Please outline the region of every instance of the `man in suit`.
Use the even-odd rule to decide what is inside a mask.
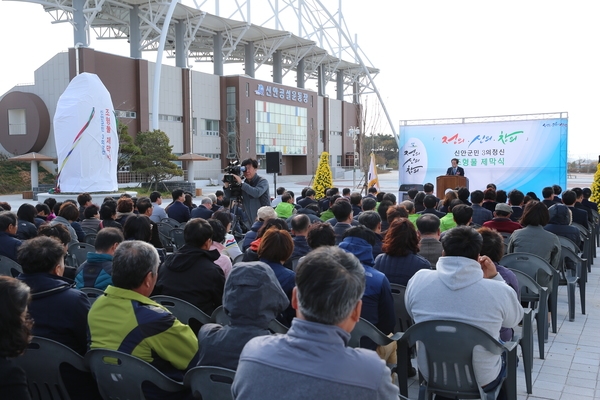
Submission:
[[[560,197],[558,196],[562,193],[562,189],[561,186],[555,184],[552,187],[554,194],[554,196],[553,201],[556,203],[562,203],[562,201]]]
[[[592,202],[589,200],[592,195],[592,192],[590,188],[583,188],[582,191],[583,197],[583,201],[582,199],[581,204],[593,210],[598,211],[598,205],[594,202]]]
[[[190,218],[190,211],[188,207],[183,203],[185,199],[185,195],[182,189],[174,189],[172,193],[173,202],[169,205],[168,210],[166,210],[168,217],[174,219],[180,223],[187,222]]]
[[[360,214],[363,211],[361,207],[362,205],[362,197],[360,193],[354,192],[349,197],[351,205],[352,205],[353,215],[356,216]]]
[[[453,158],[451,161],[452,166],[451,167],[447,169],[446,175],[457,175],[464,176],[464,170],[463,168],[458,166],[459,161],[457,158]]]
[[[484,223],[493,219],[493,212],[481,206],[483,202],[484,198],[484,193],[480,190],[476,190],[471,193],[471,198],[473,213],[473,223],[482,226]]]
[[[590,208],[582,204],[582,202],[584,198],[582,189],[578,187],[571,189],[576,195],[576,203],[575,201],[574,207],[581,210],[586,212],[587,214],[587,219],[589,223],[594,224],[594,218],[592,212]],[[583,225],[586,226],[588,225]]]
[[[368,194],[364,197],[369,197],[374,199],[378,198],[376,197],[377,193],[377,188],[373,187],[372,187],[368,189]]]
[[[435,196],[431,195],[427,195],[424,199],[423,203],[425,207],[425,210],[418,212],[418,214],[433,214],[437,216],[439,218],[441,218],[446,215],[446,213],[439,211],[435,209],[435,206],[437,202]]]
[[[552,188],[553,187],[547,186],[549,187],[544,187],[542,190],[542,194],[543,198],[542,203],[548,207],[548,208],[554,205],[554,192]]]
[[[191,211],[191,218],[202,218],[206,220],[210,219],[213,213],[212,208],[212,200],[208,197],[206,197],[201,200],[201,203],[199,207],[197,207]]]
[[[516,189],[513,189],[508,195],[509,200],[509,204],[513,210],[510,219],[516,222],[520,219],[523,213],[523,209],[524,193]]]
[[[334,226],[334,230],[336,237],[336,246],[343,240],[343,236],[345,232],[352,227],[353,218],[353,214],[352,207],[348,201],[344,199],[336,201],[330,208],[337,222]]]
[[[577,209],[575,205],[577,201],[577,196],[575,191],[571,190],[566,190],[563,194],[562,199],[563,203],[571,210],[572,216],[572,222],[577,223],[587,228],[588,217],[586,211],[578,208]]]
[[[436,201],[437,201],[435,208],[437,208],[437,206],[440,200],[435,194],[434,191],[434,185],[431,183],[425,183],[423,187],[423,192],[424,190],[425,195],[432,195],[436,197]]]
[[[305,196],[300,200],[298,200],[298,205],[303,208],[305,208],[308,204],[312,204],[313,203],[318,204],[318,203],[315,199],[315,195],[316,195],[315,191],[311,188],[308,188],[305,193]]]

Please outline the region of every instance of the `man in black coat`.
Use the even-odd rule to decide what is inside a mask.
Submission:
[[[586,211],[575,207],[576,202],[577,204],[577,196],[575,192],[571,190],[566,190],[563,194],[562,199],[563,203],[571,210],[572,216],[572,221],[581,225],[587,228],[588,226],[588,217]]]
[[[213,228],[206,220],[199,218],[193,218],[185,225],[184,232],[185,245],[181,247],[178,251],[167,257],[159,269],[157,282],[153,294],[161,294],[176,297],[191,303],[209,315],[222,304],[222,300],[225,281],[224,271],[213,262],[221,256],[218,250],[209,250],[212,243]]]
[[[318,204],[317,200],[315,200],[315,195],[316,195],[315,191],[311,188],[310,188],[306,190],[305,195],[301,200],[298,200],[298,205],[302,208],[306,208],[307,205],[312,204]]]
[[[581,210],[586,212],[587,216],[587,221],[592,224],[594,223],[594,218],[591,209],[583,204],[582,202],[584,198],[582,189],[578,187],[572,189],[573,192],[575,192],[577,198],[574,207]],[[583,225],[587,227],[586,223]]]
[[[191,218],[202,218],[206,220],[210,219],[213,213],[212,208],[212,201],[210,198],[206,197],[201,200],[201,203],[199,207],[197,207],[191,211]]]
[[[424,199],[423,203],[425,207],[425,210],[418,212],[418,214],[433,214],[437,216],[439,217],[437,218],[442,218],[446,213],[439,211],[435,209],[435,206],[437,202],[437,198],[435,196],[431,195],[427,195]]]
[[[582,191],[583,196],[582,205],[583,205],[593,210],[598,211],[598,204],[589,200],[592,195],[592,192],[590,188],[583,188]]]

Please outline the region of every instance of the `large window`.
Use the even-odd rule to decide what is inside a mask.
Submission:
[[[226,92],[226,96],[227,106],[226,110],[227,114],[226,120],[227,138],[227,159],[235,159],[239,158],[238,151],[238,140],[236,120],[236,87],[227,87]]]
[[[280,104],[256,100],[256,154],[263,154],[270,152],[278,151],[285,155],[307,155],[307,108],[290,105]]]

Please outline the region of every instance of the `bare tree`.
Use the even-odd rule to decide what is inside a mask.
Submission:
[[[241,151],[241,141],[239,129],[239,117],[237,111],[236,111],[235,115],[227,115],[225,126],[219,126],[219,133],[220,137],[224,139],[225,144],[226,148],[226,159],[231,160],[231,161],[240,159]]]
[[[367,95],[364,97],[365,101],[362,105],[357,105],[359,109],[357,114],[360,116],[359,126],[361,126],[360,142],[359,142],[361,157],[361,169],[365,175],[368,171],[370,160],[370,154],[374,146],[373,141],[374,136],[382,132],[382,111],[381,106],[377,97],[371,97]]]

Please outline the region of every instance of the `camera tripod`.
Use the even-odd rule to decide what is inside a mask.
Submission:
[[[240,219],[238,215],[238,210],[240,209],[240,205],[242,205],[242,211],[245,215],[245,211],[243,208],[243,199],[240,195],[239,197],[230,197],[230,213],[233,214],[233,221],[231,231],[234,236],[238,240],[242,240],[244,233],[244,227],[247,232],[248,229]]]

